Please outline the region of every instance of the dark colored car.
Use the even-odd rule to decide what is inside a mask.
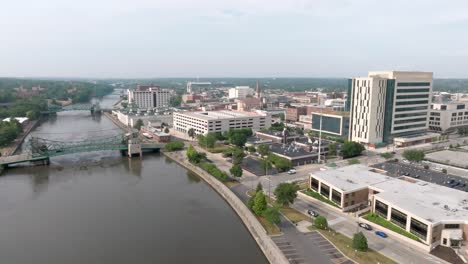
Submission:
[[[381,231],[376,231],[375,233],[376,235],[381,237],[384,238],[388,237],[387,234]]]
[[[359,223],[358,225],[362,228],[366,229],[367,230],[372,230],[372,228],[369,224],[363,223]]]
[[[415,175],[414,178],[419,178],[420,176],[419,175]]]
[[[317,211],[311,210],[309,209],[307,212],[310,216],[316,217],[320,215],[316,212]]]
[[[407,172],[403,173],[404,176],[408,176],[411,175]]]

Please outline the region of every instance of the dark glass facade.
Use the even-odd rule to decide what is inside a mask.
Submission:
[[[346,136],[348,132],[345,128],[345,121],[349,122],[349,118],[347,117],[335,117],[322,115],[322,132],[326,133],[330,133],[337,134],[341,136]],[[312,129],[316,130],[320,130],[320,114],[312,114]]]
[[[391,132],[393,113],[393,104],[395,89],[395,80],[391,79],[390,79],[388,80],[387,81],[387,86],[385,100],[385,111],[384,118],[383,137],[383,141],[385,142],[389,142],[391,137]]]

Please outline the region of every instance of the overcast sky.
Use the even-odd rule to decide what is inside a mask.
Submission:
[[[388,69],[433,71],[436,77],[457,77],[468,78],[468,0],[393,0],[383,1],[361,0],[40,0],[4,0],[0,7],[0,76],[21,77],[197,77],[348,77],[365,75],[367,71]]]

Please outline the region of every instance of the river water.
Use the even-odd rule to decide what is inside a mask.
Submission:
[[[173,263],[266,263],[265,258],[248,232],[232,209],[214,191],[195,175],[159,154],[146,154],[142,159],[121,157],[119,151],[104,151],[63,156],[52,158],[50,166],[32,167],[18,167],[6,170],[0,178],[0,263],[15,264],[66,264]],[[111,121],[104,117],[94,118],[87,112],[64,112],[40,125],[32,132],[32,136],[58,140],[75,140],[104,137],[121,133]],[[119,98],[116,94],[105,97],[101,102],[102,107],[109,106]]]

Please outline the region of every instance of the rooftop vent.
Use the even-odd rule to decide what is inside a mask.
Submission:
[[[449,206],[448,205],[444,205],[444,209],[447,210],[449,210]]]

